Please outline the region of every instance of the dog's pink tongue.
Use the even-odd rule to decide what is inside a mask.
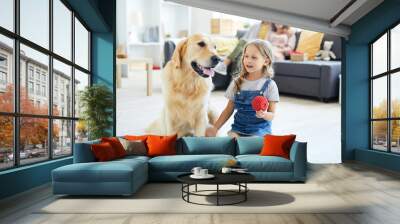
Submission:
[[[214,75],[214,70],[212,69],[203,68],[203,73],[211,77],[215,76]]]

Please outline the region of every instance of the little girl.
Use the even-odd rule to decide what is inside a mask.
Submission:
[[[271,125],[276,109],[276,104],[279,100],[279,93],[276,83],[271,79],[273,76],[272,62],[273,56],[269,41],[259,40],[250,41],[245,47],[242,58],[242,70],[238,78],[232,81],[225,94],[228,99],[228,103],[223,111],[214,125],[206,130],[206,136],[216,136],[217,132],[230,117],[236,109],[231,131],[227,132],[230,137],[247,136],[262,136],[271,133]],[[260,95],[265,96],[269,102],[269,108],[265,111],[254,111],[251,105],[253,98]]]

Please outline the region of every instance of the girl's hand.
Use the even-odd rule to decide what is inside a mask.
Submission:
[[[265,110],[266,111],[260,110],[258,111],[256,111],[256,117],[259,118],[266,119],[266,114],[269,113]]]
[[[206,131],[205,136],[208,137],[215,137],[217,134],[218,130],[213,126],[209,127],[206,129]]]

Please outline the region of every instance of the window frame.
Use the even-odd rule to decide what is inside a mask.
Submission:
[[[0,112],[0,116],[11,116],[13,120],[13,142],[14,164],[10,167],[0,168],[0,172],[21,167],[45,162],[50,160],[63,158],[73,156],[75,139],[75,126],[80,117],[75,117],[75,109],[73,106],[71,116],[57,116],[53,115],[53,74],[53,59],[54,59],[71,67],[71,80],[72,106],[75,102],[75,90],[74,86],[75,78],[75,69],[87,74],[89,78],[88,86],[92,85],[91,56],[91,41],[92,31],[78,14],[72,8],[65,0],[59,0],[71,13],[70,23],[72,28],[71,33],[71,58],[68,59],[54,52],[53,45],[54,41],[53,36],[54,29],[53,28],[54,19],[53,15],[53,0],[48,0],[49,4],[49,47],[47,49],[27,39],[20,35],[20,0],[13,0],[14,19],[14,30],[12,31],[0,26],[0,34],[8,38],[12,39],[13,43],[12,66],[12,73],[14,80],[14,112]],[[20,48],[21,43],[22,44],[48,56],[49,61],[48,66],[47,83],[45,89],[47,91],[46,96],[48,96],[48,106],[49,110],[46,115],[32,114],[22,114],[20,111],[20,67],[21,63]],[[21,164],[20,157],[20,118],[43,118],[47,119],[48,125],[47,147],[48,153],[47,157],[40,161],[31,163]],[[53,143],[53,122],[57,120],[65,120],[71,122],[71,154],[60,156],[53,156],[54,150]],[[81,23],[88,32],[88,70],[75,63],[75,18]],[[33,67],[33,80],[30,76],[30,70],[31,66],[27,63],[27,67],[26,82],[32,81],[34,86],[34,92],[36,92],[35,86],[38,82],[42,85],[42,81],[41,77],[43,70],[39,72],[39,80],[36,79],[36,69],[38,68]],[[42,94],[37,95],[43,97]]]
[[[393,152],[392,149],[392,125],[391,125],[393,121],[400,121],[400,117],[392,117],[392,101],[391,97],[392,87],[391,82],[392,76],[396,75],[400,71],[400,67],[391,69],[391,50],[392,52],[391,43],[391,32],[396,26],[400,25],[400,21],[393,24],[368,44],[369,48],[369,105],[369,149],[375,151],[383,152],[398,155],[400,152]],[[386,109],[387,111],[386,118],[373,118],[373,81],[377,79],[382,77],[386,77],[387,95],[387,102]],[[382,73],[374,75],[373,72],[373,44],[386,34],[387,36],[387,58],[386,71]],[[387,131],[386,147],[386,151],[381,150],[374,148],[373,123],[377,121],[386,121]]]

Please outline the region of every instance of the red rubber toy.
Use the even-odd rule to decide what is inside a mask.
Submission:
[[[267,109],[269,105],[269,103],[267,99],[263,96],[257,96],[255,97],[254,97],[251,104],[252,104],[252,108],[256,111],[261,111],[259,110],[263,111],[267,110]]]

